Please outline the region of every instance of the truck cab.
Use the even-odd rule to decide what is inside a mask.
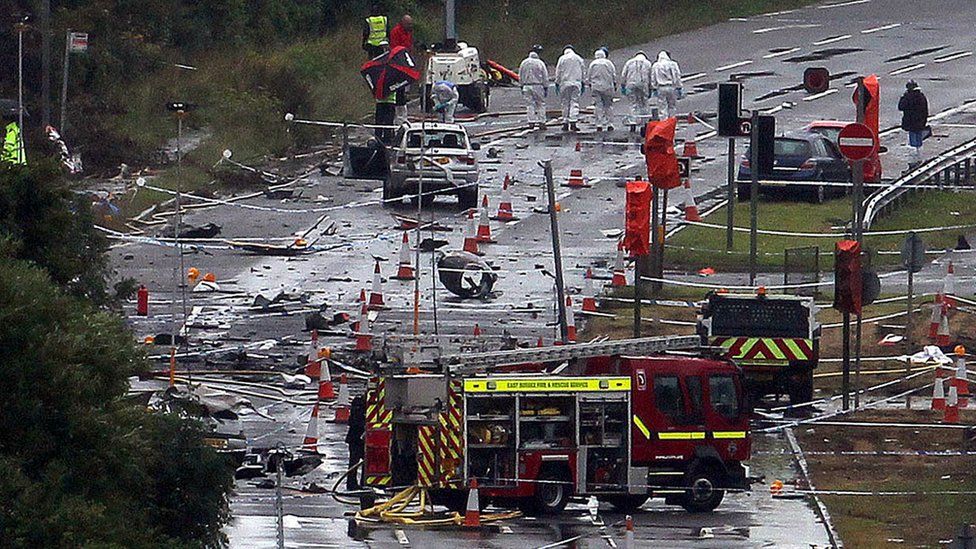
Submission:
[[[787,394],[792,404],[810,402],[813,396],[813,372],[818,363],[821,327],[816,317],[818,308],[812,297],[788,295],[769,295],[762,289],[756,294],[733,294],[722,292],[713,292],[707,295],[698,317],[697,331],[703,345],[719,348],[723,356],[742,367],[749,396],[754,402],[769,394]]]
[[[572,375],[493,373],[456,376],[448,374],[407,374],[378,377],[371,381],[367,393],[364,484],[379,488],[417,484],[430,490],[435,501],[463,510],[468,480],[477,479],[482,499],[512,502],[530,514],[558,514],[573,496],[595,496],[622,510],[632,511],[654,496],[693,512],[711,511],[720,504],[727,490],[748,488],[747,469],[743,464],[750,456],[749,414],[746,409],[740,370],[728,360],[671,355],[630,357],[616,355],[591,357],[575,362]]]

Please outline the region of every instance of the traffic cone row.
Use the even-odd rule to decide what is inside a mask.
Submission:
[[[943,280],[943,287],[941,295],[941,302],[945,304],[948,308],[956,307],[955,294],[956,296],[955,289],[954,266],[951,260],[948,262],[946,275]],[[939,297],[937,294],[937,300]]]
[[[399,254],[398,269],[397,273],[393,278],[397,280],[407,281],[415,279],[415,274],[412,262],[410,256],[408,232],[404,231]]]
[[[959,423],[959,401],[958,390],[954,385],[949,387],[948,395],[945,406],[944,419],[944,423]]]
[[[312,330],[311,336],[310,347],[307,356],[305,371],[305,375],[314,380],[320,378],[321,364],[318,358],[319,349],[318,342],[319,335],[317,330]]]
[[[967,369],[965,355],[966,351],[964,347],[960,345],[955,348],[956,359],[955,360],[955,371],[951,383],[957,390],[958,398],[958,404],[960,408],[964,408],[968,407],[968,401],[970,394],[968,383]]]
[[[938,329],[936,335],[936,345],[940,347],[944,347],[949,345],[951,336],[948,318],[948,305],[945,301],[940,305],[941,315]]]
[[[624,249],[622,240],[618,241],[617,252],[613,269],[611,282],[611,286],[616,287],[621,287],[627,285],[625,274],[624,257]]]
[[[474,218],[474,211],[470,210],[468,213],[468,221],[467,230],[464,237],[463,246],[463,250],[470,253],[478,255],[483,255],[480,250]]]
[[[933,302],[928,335],[929,339],[934,340],[936,339],[942,319],[943,310],[941,294],[936,296],[935,304]]]
[[[565,186],[572,188],[585,188],[590,186],[586,181],[583,175],[583,170],[580,168],[575,168],[570,170],[570,173],[567,184]]]
[[[492,219],[503,222],[513,221],[517,219],[514,215],[511,196],[509,189],[510,181],[510,177],[507,173],[504,179],[500,198],[496,215]]]
[[[684,186],[686,198],[684,204],[685,220],[689,222],[702,222],[695,200],[695,197],[690,184],[690,177],[684,180]]]
[[[931,403],[931,410],[936,411],[944,411],[946,407],[946,398],[943,380],[941,376],[937,376],[933,386],[933,395]],[[940,370],[936,367],[936,371]]]
[[[477,479],[471,478],[469,482],[469,490],[463,524],[463,527],[470,528],[475,528],[480,527],[480,505]]]
[[[318,425],[319,411],[320,405],[317,400],[313,406],[310,418],[308,422],[307,429],[302,444],[303,449],[311,452],[318,453],[319,432]]]
[[[375,264],[372,287],[369,297],[369,302],[368,307],[371,309],[380,309],[385,308],[385,302],[383,294],[381,273],[380,266],[380,262],[377,260]]]
[[[696,140],[692,139],[684,142],[681,156],[691,158],[695,158],[699,156]]]
[[[359,321],[355,327],[355,350],[361,352],[368,352],[372,351],[372,336],[369,323],[368,312],[368,307],[366,303],[362,303]]]
[[[479,243],[493,243],[496,241],[492,238],[489,220],[489,201],[487,195],[483,195],[483,198],[480,213],[479,223],[477,229],[476,238]]]
[[[573,309],[573,302],[571,296],[566,296],[566,312],[567,332],[568,338],[570,342],[576,342],[577,338],[577,329],[575,321],[575,315]]]
[[[585,312],[596,312],[597,308],[595,294],[592,281],[593,277],[592,269],[588,267],[584,277],[584,285],[582,305],[582,310]]]

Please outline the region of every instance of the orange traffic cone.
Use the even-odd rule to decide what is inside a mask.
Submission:
[[[383,295],[381,274],[379,261],[377,260],[375,264],[372,287],[369,297],[369,309],[379,309],[385,307],[385,303]]]
[[[932,340],[936,340],[942,316],[941,294],[936,296],[936,301],[933,305],[931,317],[930,316],[929,337]]]
[[[625,274],[624,259],[624,249],[622,241],[618,241],[617,253],[616,256],[612,275],[611,286],[616,287],[621,287],[627,285]]]
[[[302,445],[303,449],[311,452],[318,453],[319,432],[318,427],[319,408],[320,404],[317,400],[313,406],[310,418],[307,427],[306,433],[304,437]]]
[[[931,410],[940,411],[945,410],[946,404],[946,399],[944,386],[942,378],[936,378],[933,387],[933,395],[931,403]]]
[[[338,396],[335,411],[332,422],[335,423],[345,424],[349,422],[350,414],[350,397],[347,379],[347,374],[343,373],[340,376]]]
[[[951,259],[948,263],[946,275],[943,281],[942,299],[942,303],[945,303],[950,308],[956,306],[955,294],[955,290],[954,267]]]
[[[320,377],[321,369],[321,365],[318,359],[319,350],[318,341],[318,330],[312,330],[310,348],[307,356],[307,360],[304,374],[313,379],[317,379]]]
[[[331,400],[336,398],[336,396],[331,376],[329,361],[330,357],[330,352],[327,347],[321,350],[318,358],[322,368],[321,372],[322,374],[319,380],[318,396],[319,400]]]
[[[409,247],[409,239],[408,232],[404,231],[403,233],[401,245],[399,253],[399,261],[397,274],[393,278],[397,280],[402,280],[406,281],[415,279],[414,269],[411,261]]]
[[[356,333],[356,340],[355,351],[368,352],[372,350],[372,336],[369,324],[368,313],[368,308],[365,302],[362,306],[358,330]]]
[[[596,312],[597,308],[592,281],[593,275],[591,268],[587,268],[584,278],[584,288],[583,293],[584,295],[582,303],[582,310],[586,312]]]
[[[478,255],[482,255],[479,246],[479,242],[477,238],[477,232],[474,220],[474,211],[470,210],[468,214],[468,230],[464,237],[463,248],[464,251]]]
[[[633,517],[630,515],[626,515],[625,519],[626,523],[626,528],[623,549],[636,549],[635,541],[634,524]]]
[[[471,478],[469,484],[469,489],[463,526],[469,528],[475,528],[480,527],[480,507],[478,489],[478,484],[476,478]]]
[[[492,239],[489,218],[489,201],[487,195],[483,195],[482,205],[481,207],[479,219],[479,224],[477,228],[477,235],[476,237],[479,243],[491,243],[496,242]]]
[[[565,186],[573,188],[585,188],[591,186],[586,183],[586,181],[584,177],[582,169],[571,169],[567,184]]]
[[[693,139],[687,140],[684,143],[681,156],[691,158],[697,158],[699,155],[696,141]]]
[[[498,221],[506,222],[516,220],[513,211],[511,195],[509,190],[510,178],[508,174],[506,174],[503,184],[497,212],[495,216],[491,219]]]
[[[690,177],[684,180],[684,186],[686,197],[684,205],[685,221],[692,222],[701,222],[701,218],[695,201],[695,197],[691,188]]]
[[[948,305],[944,302],[941,307],[942,312],[938,330],[936,336],[936,346],[943,347],[950,345],[950,337],[951,337],[948,319]]]
[[[359,296],[356,302],[359,303],[364,303],[367,301],[366,292],[364,288],[362,288]]]
[[[473,336],[476,337],[480,337],[481,335],[481,331],[479,323],[475,323],[473,330]]]
[[[566,296],[566,317],[568,338],[570,342],[576,342],[577,336],[577,330],[575,320],[575,316],[573,308],[573,302],[571,296]]]
[[[944,420],[945,423],[959,423],[959,412],[957,388],[954,386],[950,386],[949,389],[945,407]]]
[[[693,112],[689,112],[687,116],[687,121],[686,119],[687,124],[695,124],[697,120]]]
[[[537,345],[535,345],[539,348],[544,347],[544,342],[542,337],[540,335],[537,340]]]
[[[958,396],[958,404],[959,408],[964,408],[968,407],[968,397],[971,395],[968,387],[967,371],[965,355],[966,349],[961,345],[957,345],[955,348],[956,357],[955,362],[956,369],[953,377],[951,383],[957,390]]]

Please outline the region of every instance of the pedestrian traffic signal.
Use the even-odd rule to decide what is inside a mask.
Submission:
[[[834,286],[834,295],[833,308],[843,313],[860,315],[862,306],[862,294],[861,247],[859,242],[851,240],[844,240],[836,243],[835,247]]]
[[[820,67],[815,68],[811,67],[806,69],[803,76],[803,88],[809,93],[821,93],[828,90],[830,83],[830,77],[828,69]]]

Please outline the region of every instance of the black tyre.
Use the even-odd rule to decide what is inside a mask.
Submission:
[[[803,373],[790,377],[788,383],[787,392],[789,396],[791,405],[796,405],[809,402],[813,400],[813,370],[811,369]]]
[[[382,195],[383,205],[384,207],[392,205],[396,198],[400,196],[393,187],[393,183],[389,177],[388,177],[383,180]]]
[[[462,101],[467,108],[473,112],[480,113],[487,111],[489,100],[489,93],[488,86],[482,82],[475,82],[464,87],[464,92],[462,97]]]
[[[736,187],[736,194],[738,201],[745,201],[750,200],[751,196],[751,184],[747,183],[744,184],[740,183]]]
[[[724,490],[718,489],[724,476],[716,466],[700,462],[694,462],[686,475],[686,485],[688,489],[682,499],[681,505],[686,511],[695,513],[702,512],[710,512],[719,506],[724,497]]]
[[[605,501],[609,503],[617,510],[624,513],[633,513],[649,500],[649,495],[615,495],[613,496],[606,496]]]
[[[474,186],[458,189],[457,194],[458,202],[461,209],[464,210],[470,209],[478,207],[479,187],[476,185]]]
[[[521,505],[528,513],[535,516],[560,514],[566,506],[572,493],[572,487],[567,474],[561,474],[556,471],[551,470],[543,473],[540,477],[541,482],[536,486],[535,493],[530,500]]]

